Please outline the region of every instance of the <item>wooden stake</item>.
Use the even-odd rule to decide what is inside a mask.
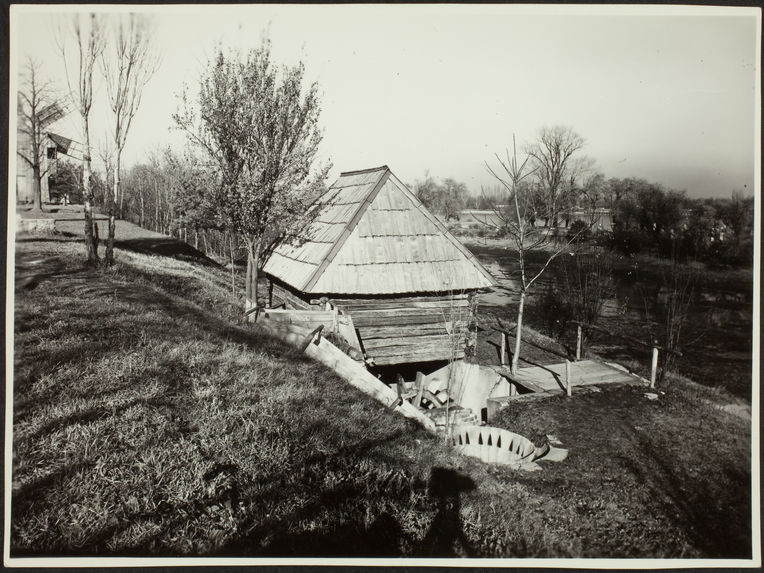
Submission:
[[[565,374],[566,396],[572,396],[571,377],[571,365],[570,361],[566,359],[565,362]]]
[[[653,347],[652,359],[651,372],[650,384],[650,388],[654,388],[656,380],[657,374],[658,360],[658,356],[659,352],[657,347]]]
[[[421,372],[416,372],[416,384],[418,388],[418,392],[416,397],[416,401],[414,404],[417,408],[421,407],[421,403],[423,395],[424,389],[424,374]]]
[[[502,366],[506,364],[506,353],[507,341],[507,337],[506,333],[501,332],[501,337],[500,361]]]
[[[576,361],[579,361],[581,359],[582,343],[582,327],[578,324],[577,331],[576,356]]]

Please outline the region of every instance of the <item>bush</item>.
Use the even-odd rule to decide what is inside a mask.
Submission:
[[[614,236],[612,231],[608,231],[601,229],[595,232],[592,237],[593,243],[598,247],[606,248],[610,249],[614,248]]]
[[[648,247],[650,242],[650,237],[643,231],[635,229],[624,229],[616,228],[613,232],[613,247],[619,251],[626,255],[638,254]]]
[[[589,226],[584,220],[577,219],[569,226],[568,231],[568,237],[576,237],[575,242],[580,244],[588,241],[590,232]]]

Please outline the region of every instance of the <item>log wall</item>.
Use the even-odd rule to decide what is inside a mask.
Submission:
[[[384,365],[464,358],[467,336],[467,326],[471,318],[469,297],[465,293],[452,296],[441,295],[389,298],[330,298],[331,302],[344,312],[351,316],[358,332],[362,347],[367,357],[377,365]]]
[[[309,295],[295,291],[285,284],[272,279],[270,289],[270,307],[284,304],[287,309],[308,310],[325,310],[319,299],[327,300],[339,310],[351,317],[366,358],[378,366],[464,358],[467,342],[474,344],[474,333],[468,333],[468,325],[473,319],[474,306],[470,302],[477,293],[461,293],[452,295],[436,294],[415,296],[355,297],[340,297]]]

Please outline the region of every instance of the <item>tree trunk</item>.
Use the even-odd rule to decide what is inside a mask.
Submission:
[[[143,191],[141,191],[139,195],[140,205],[140,226],[145,229],[145,217],[144,198]]]
[[[232,295],[235,301],[236,294],[235,296],[235,278],[234,255],[234,233],[230,231],[230,246],[231,268],[232,291]]]
[[[34,188],[33,197],[33,211],[42,211],[42,186],[41,181],[42,177],[40,174],[40,168],[39,163],[35,163],[33,167]]]
[[[89,121],[84,117],[83,126],[84,150],[82,163],[83,169],[82,179],[84,206],[85,228],[85,239],[87,255],[87,261],[89,265],[98,265],[99,259],[97,252],[98,244],[98,233],[93,216],[93,204],[94,200],[91,182],[91,167],[89,129]]]
[[[511,370],[513,374],[517,374],[521,345],[522,325],[524,310],[524,306],[526,294],[524,288],[520,292],[520,298],[518,308],[516,331],[515,340],[515,347],[512,359]]]
[[[247,238],[247,244],[248,250],[246,284],[245,307],[245,311],[257,305],[257,292],[258,270],[262,242],[260,238]]]
[[[160,201],[157,182],[154,180],[155,202],[155,229],[159,234],[161,227],[160,218],[159,213],[160,215]]]
[[[122,219],[124,218],[124,191],[121,187],[121,185],[118,186],[119,196],[119,204],[117,213],[119,218]],[[116,176],[119,177],[118,171]],[[119,169],[119,166],[116,167]]]
[[[198,249],[199,244],[198,235],[198,229],[194,229],[194,247],[197,251]]]
[[[118,203],[120,180],[119,172],[120,170],[120,149],[117,150],[113,177],[113,192],[110,198],[107,192],[108,216],[108,235],[105,255],[104,260],[104,265],[108,267],[112,264],[114,259],[113,254],[116,224],[116,208]]]
[[[207,237],[207,231],[203,229],[202,232],[202,236],[204,248],[205,255],[209,256],[209,251]]]

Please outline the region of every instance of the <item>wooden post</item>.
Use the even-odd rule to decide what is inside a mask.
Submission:
[[[507,340],[507,336],[505,332],[501,332],[501,336],[500,359],[500,363],[503,367],[506,363],[506,356]]]
[[[580,323],[577,328],[577,332],[576,353],[576,361],[579,361],[581,359],[582,343],[582,328]]]
[[[657,347],[653,347],[652,360],[651,371],[650,384],[650,388],[654,388],[656,380],[657,375],[658,359],[658,354],[659,352]]]
[[[416,372],[416,383],[418,390],[416,398],[416,402],[413,405],[420,409],[424,390],[424,374],[421,372]]]
[[[402,396],[404,380],[402,376],[399,373],[397,376],[396,389],[397,395],[399,400],[403,400]]]
[[[571,365],[570,361],[566,359],[565,362],[565,376],[566,396],[572,396],[571,379]]]

